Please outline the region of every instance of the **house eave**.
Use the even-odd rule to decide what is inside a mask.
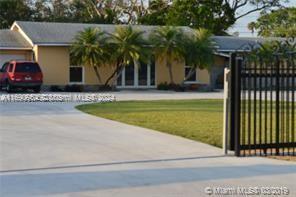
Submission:
[[[1,47],[0,45],[0,50],[32,50],[32,48],[28,48],[18,47]]]
[[[35,43],[35,45],[40,46],[66,46],[64,47],[68,46],[71,46],[71,43]]]

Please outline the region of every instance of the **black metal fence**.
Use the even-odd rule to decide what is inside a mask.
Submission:
[[[258,155],[296,155],[296,63],[296,54],[292,50],[284,53],[276,53],[267,58],[255,53],[252,55],[249,53],[233,53],[231,56],[231,74],[230,117],[230,149],[235,151],[235,156]]]

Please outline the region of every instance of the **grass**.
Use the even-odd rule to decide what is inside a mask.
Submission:
[[[167,133],[180,136],[194,140],[199,141],[219,147],[222,147],[223,113],[223,100],[167,100],[163,101],[125,101],[109,103],[104,103],[88,104],[77,106],[78,109],[89,114],[129,124],[156,130]]]

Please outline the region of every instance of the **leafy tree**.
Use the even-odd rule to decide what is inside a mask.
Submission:
[[[257,30],[259,36],[270,37],[296,37],[296,8],[294,7],[292,8],[284,8],[270,12],[271,13],[262,12],[260,17],[258,18],[256,22],[249,23],[248,28],[253,31]]]
[[[205,28],[209,30],[213,33],[217,35],[222,35],[226,34],[226,30],[233,25],[234,25],[237,20],[254,12],[258,11],[267,10],[276,7],[280,7],[285,0],[210,0],[175,0],[170,3],[166,0],[156,0],[152,2],[157,2],[156,7],[155,6],[148,8],[147,14],[143,16],[138,21],[143,24],[153,24],[155,20],[155,24],[163,25],[163,23],[167,25],[178,25],[189,26],[195,28]]]
[[[225,4],[222,0],[208,1],[184,0],[176,0],[170,9],[168,14],[167,21],[168,25],[174,25],[189,26],[195,28],[204,28],[208,29],[216,34],[225,34],[225,32],[230,26],[234,24],[236,20],[234,11],[231,8],[229,4]]]
[[[32,12],[32,11],[25,0],[0,0],[0,29],[7,28],[9,28],[12,23],[16,20],[30,20],[33,13]]]
[[[213,58],[214,46],[213,46],[210,32],[205,29],[199,29],[195,30],[193,35],[189,35],[185,41],[185,46],[184,55],[186,63],[186,65],[190,66],[191,68],[189,72],[185,77],[184,81],[188,80],[194,73],[195,72],[197,68],[204,69],[204,68],[208,68],[212,65],[213,61]]]
[[[170,79],[170,83],[174,85],[174,79],[172,70],[173,62],[177,60],[181,60],[183,59],[184,51],[184,45],[183,38],[184,40],[184,35],[183,31],[179,28],[170,26],[163,26],[165,27],[160,27],[155,30],[151,35],[151,41],[154,47],[154,49],[155,57],[165,61],[169,72]]]
[[[151,25],[166,25],[167,21],[166,22],[167,17],[168,9],[169,11],[169,6],[166,1],[167,0],[152,0],[150,2],[146,13],[139,17],[138,22],[138,23],[142,24]]]
[[[117,12],[114,6],[109,3],[113,3],[111,1],[103,0],[99,2],[95,0],[73,0],[71,4],[70,5],[72,20],[76,22],[87,23],[97,23],[102,24],[106,23],[108,24],[117,23]]]
[[[124,67],[128,66],[132,62],[136,62],[140,60],[144,62],[148,60],[149,54],[148,43],[143,37],[143,31],[135,30],[130,26],[121,26],[116,28],[115,33],[111,34],[111,38],[109,44],[111,48],[112,53],[110,58],[112,62],[114,62],[116,66],[114,71],[108,79],[106,80],[105,85],[108,85],[111,80],[116,80],[121,73]]]
[[[101,79],[100,74],[98,70],[98,68],[104,64],[108,59],[109,54],[107,49],[106,48],[107,37],[106,37],[105,33],[98,28],[88,28],[78,34],[75,38],[75,41],[71,48],[71,60],[79,65],[90,66],[93,68],[99,83],[101,83]]]

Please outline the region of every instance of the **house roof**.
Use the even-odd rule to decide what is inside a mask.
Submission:
[[[261,43],[265,40],[262,38],[257,38],[243,37],[225,36],[213,36],[212,38],[213,40],[216,44],[218,48],[216,49],[219,51],[223,52],[236,51],[243,50],[248,46],[250,45],[253,46],[259,43]]]
[[[97,27],[104,31],[108,33],[112,33],[118,25],[108,24],[94,24],[72,23],[63,23],[41,22],[16,21],[12,27],[16,26],[20,28],[32,42],[32,43],[37,45],[60,46],[66,46],[71,45],[77,33],[89,27]],[[227,36],[212,36],[213,41],[216,45],[218,52],[228,52],[240,50],[243,50],[246,45],[254,45],[262,42],[266,39],[260,38],[239,37]],[[144,35],[146,36],[158,26],[134,25],[133,27],[140,30],[145,32]],[[193,31],[190,27],[180,26],[184,31],[190,33]]]
[[[118,25],[106,24],[93,24],[71,23],[60,23],[38,22],[32,22],[16,21],[15,24],[20,27],[31,40],[34,44],[41,45],[70,45],[73,41],[78,32],[82,31],[86,28],[93,27],[97,27],[108,33],[113,33]],[[158,26],[134,25],[134,28],[144,31],[144,35],[148,35],[152,31],[158,27]],[[186,31],[191,31],[191,29],[187,27],[179,27]],[[126,25],[121,25],[124,26]]]
[[[0,30],[0,49],[31,49],[32,47],[29,42],[27,42],[25,38],[18,32],[9,30],[10,29],[6,29],[4,30]]]

